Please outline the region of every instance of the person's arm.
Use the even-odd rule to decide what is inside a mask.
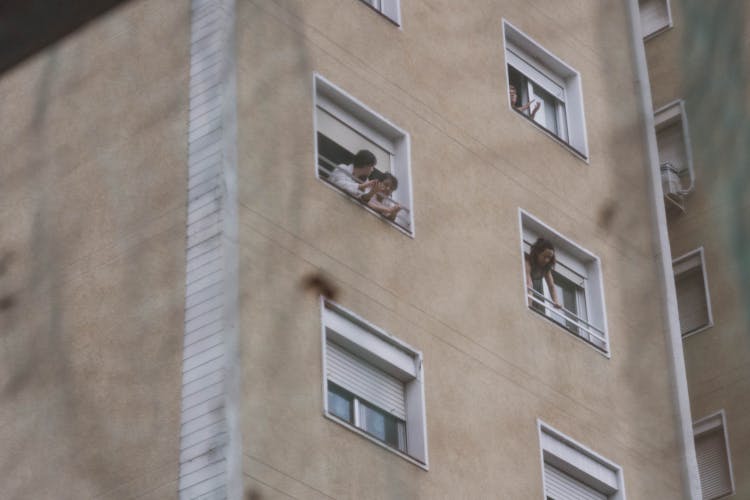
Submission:
[[[529,102],[523,105],[515,107],[516,110],[523,113],[524,111],[528,110],[535,101],[535,99],[531,99]],[[539,106],[539,103],[537,103],[537,110]]]
[[[558,308],[562,307],[558,300],[556,289],[555,287],[553,275],[550,269],[545,275],[545,279],[549,288],[554,307]]]
[[[369,205],[371,201],[375,199],[374,196],[382,191],[382,186],[380,182],[373,179],[374,180],[369,180],[359,185],[359,190],[363,192],[359,196],[360,201],[364,203]]]
[[[363,192],[360,188],[360,183],[356,182],[344,169],[337,167],[329,177],[329,181],[353,197],[360,199]]]
[[[368,206],[377,212],[390,220],[394,220],[397,214],[401,209],[402,207],[398,204],[394,202],[390,205],[378,201],[377,197],[374,197],[369,201]]]
[[[529,115],[532,120],[534,119],[535,115],[539,109],[541,104],[542,103],[536,102],[535,106],[530,110],[530,114]],[[530,104],[535,101],[533,99],[529,104],[530,106]]]

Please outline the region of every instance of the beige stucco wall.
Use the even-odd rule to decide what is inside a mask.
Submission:
[[[449,2],[402,2],[402,30],[362,4],[355,1],[238,2],[239,216],[244,388],[243,436],[247,484],[269,498],[489,498],[504,490],[506,498],[542,498],[537,418],[549,424],[623,467],[628,499],[681,499],[680,460],[651,226],[641,129],[625,7],[617,1],[521,3],[482,0],[468,6]],[[340,291],[336,301],[423,352],[430,469],[428,473],[323,417],[320,310],[317,294],[302,287],[304,277],[321,269]],[[317,72],[410,133],[416,238],[405,236],[315,179],[312,74]],[[525,308],[518,221],[520,206],[601,258],[611,351],[611,360]],[[583,161],[508,109],[502,48],[503,17],[582,73],[590,161]]]
[[[746,302],[740,281],[740,258],[732,243],[735,233],[748,230],[742,224],[750,210],[750,198],[736,204],[730,193],[742,179],[736,175],[747,167],[737,154],[745,144],[736,142],[737,137],[745,135],[740,127],[747,124],[747,113],[735,115],[741,119],[728,129],[723,126],[731,119],[726,113],[733,113],[744,105],[732,88],[745,85],[745,96],[750,86],[741,79],[746,58],[739,54],[728,54],[721,51],[691,53],[690,51],[709,47],[706,39],[699,45],[689,45],[685,3],[672,1],[673,28],[646,42],[652,93],[655,108],[679,98],[687,98],[687,83],[690,78],[704,86],[694,95],[700,102],[687,102],[695,173],[695,190],[686,199],[686,214],[674,213],[667,219],[673,258],[703,246],[714,326],[687,338],[683,342],[693,419],[697,420],[721,410],[725,410],[737,499],[750,497],[750,431],[750,340]],[[750,41],[747,28],[750,14],[745,7],[745,33],[734,32],[722,16],[743,17],[738,2],[706,7],[697,23],[705,26],[706,30],[694,36],[705,36],[714,30],[709,42],[720,45],[734,35],[743,36],[741,46],[747,48]],[[729,63],[732,70],[721,77],[711,76],[712,69],[703,58]],[[701,2],[697,2],[695,12],[701,13]]]
[[[10,499],[164,499],[177,497],[181,356],[183,327],[189,2],[134,1],[99,18],[0,77],[0,155],[3,159],[0,168],[0,288],[2,295],[0,323],[0,440],[3,444],[0,472],[3,478],[0,497]]]

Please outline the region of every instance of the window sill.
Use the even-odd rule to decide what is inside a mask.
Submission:
[[[568,334],[590,347],[594,348],[596,352],[602,355],[608,359],[611,359],[611,354],[609,350],[604,348],[572,331],[546,315],[539,311],[534,310],[531,306],[527,306],[527,310],[533,313],[534,316],[543,318],[549,323],[553,324],[564,331]]]
[[[400,29],[401,29],[401,25],[396,21],[385,14],[373,6],[368,3],[364,1],[363,1],[359,3],[363,3],[366,7],[375,12],[379,15],[384,18],[392,24]]]
[[[669,23],[644,36],[643,41],[644,43],[670,30],[673,28],[673,24]]]
[[[392,447],[386,443],[378,439],[359,428],[339,418],[324,411],[323,416],[327,419],[336,423],[361,436],[386,450],[415,465],[425,471],[429,471],[428,465],[413,457]]]
[[[329,182],[316,175],[318,180],[326,186],[367,212],[373,215],[385,223],[386,223],[400,232],[413,239],[415,238],[414,231],[407,228],[385,217],[350,195]]]
[[[684,340],[695,335],[699,333],[701,333],[710,329],[714,326],[713,323],[709,323],[685,334],[682,334],[681,337]]]
[[[569,144],[569,143],[563,140],[551,131],[530,118],[530,117],[519,111],[511,107],[514,113],[522,117],[525,121],[530,123],[550,137],[556,142],[561,145],[577,158],[584,161],[587,164],[589,164],[589,157]]]

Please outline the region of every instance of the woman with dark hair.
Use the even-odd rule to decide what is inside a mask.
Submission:
[[[558,300],[552,270],[555,264],[555,248],[549,240],[539,237],[531,247],[529,255],[525,257],[526,279],[527,288],[534,290],[543,295],[542,279],[546,280],[554,307],[558,308],[562,307]],[[536,309],[542,307],[535,302],[532,302],[532,306]]]

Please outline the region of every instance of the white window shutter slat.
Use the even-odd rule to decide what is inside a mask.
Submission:
[[[702,269],[698,267],[680,274],[675,277],[675,282],[681,331],[683,335],[687,334],[704,326],[709,323],[708,312]]]
[[[585,484],[573,478],[552,466],[544,462],[545,488],[545,495],[554,500],[607,500],[607,496],[597,491]]]
[[[402,420],[406,420],[406,406],[404,385],[401,381],[377,368],[332,342],[329,339],[326,343],[326,353],[327,375],[328,380],[351,392],[358,397],[372,404]]]
[[[696,452],[703,495],[703,499],[710,500],[731,493],[732,489],[723,429],[721,427],[697,436],[695,442]]]

